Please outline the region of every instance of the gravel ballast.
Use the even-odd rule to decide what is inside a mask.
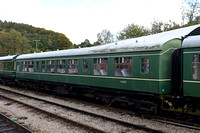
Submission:
[[[190,132],[195,133],[199,132],[199,131],[181,127],[171,125],[158,122],[142,118],[127,114],[124,114],[120,112],[116,111],[111,111],[101,106],[102,105],[96,106],[92,106],[92,104],[87,104],[86,102],[82,102],[74,100],[66,99],[68,100],[63,100],[50,96],[40,95],[36,95],[32,92],[28,91],[14,90],[21,93],[25,93],[40,98],[65,105],[76,108],[89,111],[94,113],[103,115],[118,119],[132,123],[146,126],[153,129],[160,130],[166,132],[172,132],[181,133]],[[0,108],[2,108],[6,112],[10,112],[18,117],[23,117],[25,116],[29,119],[25,120],[24,119],[26,125],[30,125],[38,130],[39,129],[43,129],[41,130],[47,132],[51,132],[56,131],[62,133],[63,131],[72,132],[80,132],[80,131],[76,129],[72,129],[64,124],[60,124],[60,122],[57,122],[57,124],[51,124],[51,122],[54,123],[50,120],[47,120],[41,117],[39,117],[26,110],[22,110],[18,109],[17,105],[15,105],[5,106],[6,102],[6,101],[1,100],[0,104]],[[59,112],[59,109],[57,110],[54,109],[55,113],[59,113],[60,114],[69,116],[71,115],[64,112]],[[123,129],[118,131],[122,131],[126,132],[137,132]],[[1,86],[0,84],[0,87],[12,90],[13,92],[13,89],[9,87]],[[106,126],[106,122],[105,121],[105,125],[98,125],[103,127],[102,128]],[[107,125],[109,129],[111,125]],[[99,123],[94,123],[95,126]],[[114,133],[118,130],[113,130]],[[93,121],[89,119],[88,119],[88,121]],[[71,114],[72,118],[73,114]],[[80,122],[82,118],[80,118]],[[50,106],[49,109],[51,108]],[[136,131],[139,132],[141,131]]]

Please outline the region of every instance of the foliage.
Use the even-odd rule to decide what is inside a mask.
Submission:
[[[70,48],[72,44],[68,38],[63,34],[59,34],[58,37],[57,42],[58,42],[57,46],[59,46],[56,48],[61,49],[69,49]]]
[[[17,30],[12,29],[12,30],[9,31],[11,32],[0,31],[0,56],[7,55],[12,55],[18,53],[22,54],[24,53],[28,53],[30,48],[29,41],[27,38],[21,36],[20,32],[15,31]]]
[[[185,0],[186,5],[183,5],[182,8],[182,16],[183,24],[190,25],[198,24],[200,21],[200,5],[199,0],[195,0],[193,1],[189,0]]]
[[[174,22],[170,21],[166,23],[160,22],[161,21],[156,21],[154,20],[153,24],[152,22],[151,34],[153,34],[166,31],[173,30],[179,28],[193,25],[198,24],[200,23],[200,2],[199,4],[198,0],[193,1],[189,0],[190,1],[186,0],[185,1],[185,3],[186,5],[183,4],[182,9],[182,21],[183,21],[181,25],[178,24]]]
[[[180,25],[174,22],[170,21],[165,23],[163,22],[154,20],[151,25],[152,25],[151,28],[151,30],[149,32],[152,34],[154,34],[162,32],[176,29],[182,27]]]
[[[90,47],[100,45],[100,43],[96,42],[95,41],[92,45],[88,39],[84,39],[86,40],[83,42],[80,43],[82,44],[76,45],[75,43],[73,47],[75,48],[79,48]]]
[[[110,30],[104,29],[103,28],[102,32],[97,34],[97,42],[101,44],[110,43],[114,41],[113,35],[111,34]]]
[[[67,49],[71,47],[72,46],[72,42],[63,34],[54,32],[54,31],[43,29],[45,28],[37,28],[30,25],[24,24],[18,24],[18,23],[3,21],[5,22],[0,21],[0,56],[11,54],[17,54],[30,53],[35,52],[36,45],[34,41],[32,40],[40,40],[38,43],[37,41],[38,47],[37,51],[53,51],[59,49]]]
[[[134,24],[130,24],[119,33],[118,39],[121,40],[132,38],[134,38],[142,36],[149,35],[149,33],[148,29],[144,28],[143,26],[139,26],[133,23]]]
[[[170,20],[167,22],[158,21],[154,20],[151,25],[151,29],[146,28],[142,26],[136,25],[133,23],[134,24],[130,24],[120,32],[119,33],[118,40],[122,40],[132,38],[134,38],[151,34],[154,34],[166,31],[173,30],[179,28],[188,26],[198,24],[200,23],[200,5],[199,0],[195,0],[193,1],[189,0],[185,0],[186,6],[184,5],[182,8],[182,17],[183,21],[181,25],[180,25],[175,22],[170,21]]]

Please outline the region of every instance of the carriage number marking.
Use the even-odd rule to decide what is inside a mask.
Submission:
[[[120,83],[125,84],[127,83],[127,81],[121,80]]]

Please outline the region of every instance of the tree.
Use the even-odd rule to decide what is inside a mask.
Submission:
[[[158,21],[154,20],[151,25],[151,34],[154,34],[159,33],[163,31],[163,22]]]
[[[101,44],[110,43],[114,41],[113,35],[111,34],[110,30],[104,29],[103,28],[102,32],[97,34],[97,42]]]
[[[58,36],[57,42],[58,42],[57,48],[60,49],[67,49],[71,47],[72,45],[71,41],[63,34],[60,33]]]
[[[53,43],[51,39],[48,39],[47,51],[53,49]]]
[[[198,0],[190,1],[192,0],[185,0],[186,5],[183,5],[182,8],[182,16],[183,24],[185,24],[185,20],[187,25],[191,25],[198,24],[200,21],[200,4]]]
[[[17,30],[11,29],[9,33],[9,40],[10,40],[8,45],[6,46],[9,48],[10,52],[9,53],[13,54],[17,54],[18,52],[18,55],[21,47],[20,46],[22,43],[21,35],[20,32],[15,31]]]
[[[6,46],[8,43],[8,33],[7,33],[3,31],[1,31],[0,34],[0,56],[5,56],[9,54],[9,52],[7,50],[7,46]]]
[[[154,34],[166,31],[173,30],[181,27],[180,26],[180,25],[174,22],[170,21],[165,23],[163,22],[154,20],[151,25],[152,25],[151,28],[151,29],[150,33],[153,34]]]
[[[18,54],[23,54],[31,52],[30,51],[31,45],[30,47],[29,40],[25,37],[24,36],[20,39],[22,39],[22,42],[20,46],[20,52],[19,50],[20,53]]]
[[[101,45],[101,43],[97,41],[93,43],[93,46]]]
[[[40,40],[40,42],[38,44],[38,51],[52,51],[58,49],[64,49],[71,48],[72,44],[72,43],[64,34],[51,31],[52,30],[47,30],[43,28],[37,28],[30,25],[24,24],[19,24],[14,22],[10,22],[4,21],[3,23],[0,19],[0,31],[1,35],[0,36],[4,38],[1,38],[0,41],[0,48],[1,55],[5,55],[17,53],[17,54],[26,53],[35,52],[35,42],[34,44],[33,40]]]
[[[80,46],[81,48],[86,47],[91,47],[92,46],[89,40],[88,39],[84,39],[86,40],[80,44]]]
[[[142,26],[135,25],[134,23],[132,24],[130,24],[119,33],[118,39],[121,40],[132,38],[140,37],[142,36],[149,35],[149,30],[145,28]]]
[[[38,50],[41,51],[46,51],[47,48],[46,45],[42,44],[44,43],[38,42],[37,43],[37,49],[38,47],[37,52]]]
[[[5,56],[11,54],[9,55],[20,54],[28,53],[30,52],[30,48],[29,41],[26,37],[22,37],[20,33],[13,29],[11,29],[10,32],[6,33],[8,32],[2,31],[0,33],[0,54],[1,52],[0,56]]]
[[[93,45],[92,45],[88,39],[85,39],[84,42],[80,42],[82,43],[77,45],[75,44],[74,43],[73,48],[81,48],[95,46]]]

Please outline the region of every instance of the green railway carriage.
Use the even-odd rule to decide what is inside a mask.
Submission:
[[[130,102],[139,103],[140,108],[153,110],[162,103],[162,98],[173,93],[171,77],[172,73],[172,54],[176,49],[181,48],[182,38],[187,35],[189,36],[196,34],[196,31],[200,26],[199,24],[194,26],[188,27],[175,30],[147,36],[131,39],[93,47],[76,49],[65,50],[28,54],[21,55],[17,57],[16,68],[16,78],[20,81],[28,81],[26,85],[29,85],[30,81],[33,83],[32,86],[42,85],[46,88],[51,89],[56,86],[57,91],[64,90],[68,92],[73,91],[87,91],[97,98],[101,97],[103,94],[103,99],[110,99],[108,98],[124,100],[122,98],[128,99]],[[188,85],[184,83],[184,87]],[[185,89],[185,95],[187,90]],[[196,85],[197,89],[198,85]]]
[[[171,75],[171,54],[173,50],[181,46],[181,41],[178,39],[173,39],[163,44],[162,48],[160,47],[145,51],[123,52],[104,53],[100,53],[90,54],[90,51],[86,52],[87,53],[82,55],[76,54],[72,55],[76,50],[69,50],[52,52],[42,53],[38,53],[27,55],[22,55],[17,58],[17,78],[51,82],[67,84],[72,84],[89,86],[119,89],[136,91],[152,93],[159,94],[166,94],[171,92],[171,85],[170,81]],[[77,54],[83,51],[91,48],[80,49],[77,49]],[[62,53],[67,54],[62,57]],[[41,57],[45,54],[45,57]]]
[[[183,45],[183,95],[189,97],[200,97],[200,36],[198,35],[194,36],[190,36],[185,39],[184,38]]]
[[[15,62],[17,55],[12,55],[8,56],[0,57],[0,78],[2,82],[5,82],[5,80],[10,80],[8,81],[13,80],[14,80],[15,76],[16,78],[15,69]]]

